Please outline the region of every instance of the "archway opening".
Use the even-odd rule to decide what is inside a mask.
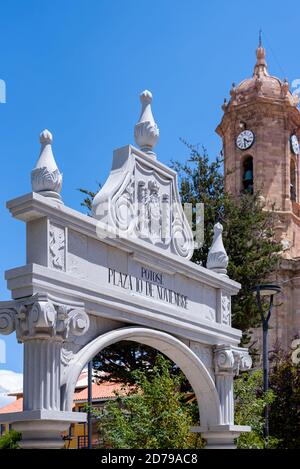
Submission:
[[[178,339],[166,333],[160,331],[138,327],[128,327],[109,332],[95,339],[78,352],[70,364],[64,378],[62,385],[62,410],[72,411],[73,395],[76,384],[81,371],[87,363],[102,350],[112,344],[123,341],[133,341],[154,348],[174,362],[181,370],[189,382],[195,394],[199,411],[201,425],[206,426],[217,425],[221,422],[220,405],[219,397],[216,389],[214,381],[209,371],[196,354],[186,345]]]
[[[190,433],[190,428],[200,426],[199,413],[196,396],[189,382],[178,366],[162,353],[151,347],[132,341],[121,341],[100,351],[93,360],[93,368],[92,373],[88,374],[88,370],[84,370],[81,374],[75,390],[73,411],[88,411],[88,424],[72,424],[68,436],[68,447],[74,449],[89,448],[112,448],[116,449],[129,448],[199,448],[203,447],[204,443],[199,433]],[[86,376],[91,376],[89,388]],[[90,395],[90,401],[86,403],[84,399]]]

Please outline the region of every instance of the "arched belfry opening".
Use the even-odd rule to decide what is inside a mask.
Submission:
[[[242,175],[242,190],[251,194],[253,194],[254,188],[254,172],[253,161],[253,157],[249,155],[247,155],[244,160],[243,163],[242,170],[243,168]]]
[[[292,202],[296,202],[297,200],[297,165],[295,160],[293,159],[295,158],[291,158],[290,165],[290,198]]]

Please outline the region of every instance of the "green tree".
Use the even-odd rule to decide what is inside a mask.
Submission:
[[[251,432],[243,433],[240,436],[237,440],[237,447],[240,449],[261,449],[265,448],[265,441],[263,432],[264,426],[264,410],[266,406],[272,404],[276,397],[272,390],[271,390],[266,393],[263,392],[263,379],[261,369],[253,372],[244,373],[234,381],[235,407],[235,423],[238,425],[246,425],[251,426]],[[269,439],[268,448],[274,447],[278,444],[277,439],[271,436]]]
[[[120,449],[180,449],[200,447],[203,443],[200,437],[189,432],[190,426],[194,424],[193,417],[193,406],[184,403],[183,394],[179,391],[183,375],[170,375],[169,362],[161,355],[157,355],[151,375],[146,372],[139,370],[133,371],[136,387],[126,396],[119,395],[116,400],[107,403],[99,417],[99,433],[104,442],[104,446]]]
[[[11,430],[0,437],[0,450],[3,449],[19,449],[19,444],[18,444],[21,439],[21,433],[18,432],[14,430]]]
[[[179,176],[179,187],[183,203],[191,203],[195,206],[199,202],[204,203],[204,241],[203,246],[194,251],[192,261],[205,266],[209,249],[212,242],[214,224],[219,221],[224,225],[223,239],[229,258],[228,275],[242,285],[239,295],[233,297],[232,308],[232,322],[234,327],[241,329],[244,333],[244,339],[247,339],[247,331],[258,324],[260,317],[256,303],[253,299],[253,287],[269,278],[274,272],[278,264],[281,245],[276,240],[274,234],[274,228],[276,220],[275,212],[264,210],[258,194],[242,193],[237,199],[225,192],[222,168],[223,163],[220,158],[211,162],[205,149],[200,150],[195,146],[186,144],[190,152],[190,157],[187,162],[183,164],[176,162],[172,164]],[[196,219],[196,213],[194,213],[194,224]]]
[[[278,350],[272,358],[272,370],[270,376],[270,386],[275,395],[275,399],[270,408],[270,433],[279,440],[278,448],[287,449],[300,449],[300,364],[294,364],[291,359],[290,355]]]
[[[113,382],[122,383],[130,385],[135,384],[135,376],[132,372],[140,370],[147,373],[149,378],[153,372],[153,366],[159,353],[157,350],[151,347],[131,341],[121,341],[106,348],[96,355],[93,361],[94,370],[105,371],[105,374],[99,373],[97,378],[99,382],[107,381],[107,376]],[[166,360],[168,363],[170,372],[173,374],[177,374],[181,372],[174,363],[167,359]]]

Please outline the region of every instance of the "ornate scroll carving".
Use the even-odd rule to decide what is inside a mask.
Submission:
[[[134,178],[135,177],[131,176],[129,181],[125,187],[124,191],[117,197],[115,199],[115,214],[116,224],[119,229],[126,232],[130,227],[134,218]]]
[[[49,231],[49,251],[50,267],[59,270],[66,270],[65,262],[66,260],[66,248],[65,229],[56,225],[51,224]]]
[[[215,366],[215,370],[216,374],[227,374],[238,375],[240,371],[246,371],[250,369],[252,365],[252,360],[249,354],[247,349],[240,348],[236,347],[236,348],[228,346],[219,346],[215,349],[214,360]]]
[[[230,326],[231,324],[231,299],[230,295],[222,293],[221,296],[221,322],[222,324]]]
[[[186,226],[187,222],[182,216],[181,210],[181,205],[178,203],[174,203],[173,208],[173,221],[172,225],[173,239],[174,249],[176,253],[180,256],[185,258],[189,258],[190,254],[193,250],[193,240],[191,236],[189,231]]]
[[[0,310],[0,334],[7,335],[11,334],[15,329],[15,318],[17,311],[13,309],[2,309],[4,310]]]

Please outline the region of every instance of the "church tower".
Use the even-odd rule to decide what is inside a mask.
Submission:
[[[298,108],[299,98],[290,92],[288,81],[279,79],[269,74],[266,61],[266,54],[260,39],[256,54],[256,62],[252,78],[245,79],[238,86],[232,85],[229,103],[225,100],[222,108],[224,112],[221,122],[216,130],[223,142],[225,185],[227,192],[237,196],[243,191],[258,192],[267,209],[275,209],[278,216],[278,222],[276,226],[276,234],[282,245],[282,261],[276,280],[282,286],[283,292],[279,301],[282,305],[275,308],[272,320],[271,342],[278,341],[287,351],[291,345],[292,340],[300,335],[300,195],[299,166],[300,112]]]

